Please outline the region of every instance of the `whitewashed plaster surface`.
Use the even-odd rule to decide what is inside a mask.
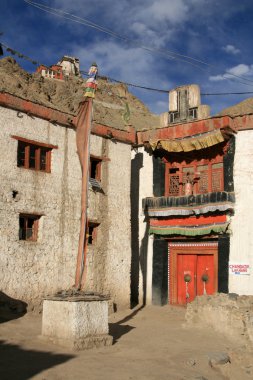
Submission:
[[[76,149],[75,130],[58,125],[12,110],[1,107],[0,112],[0,273],[1,291],[12,297],[17,298],[36,306],[40,304],[43,296],[52,294],[58,290],[70,288],[74,283],[80,220],[81,171]],[[89,247],[88,256],[87,283],[86,287],[90,290],[102,291],[112,296],[113,301],[119,306],[129,304],[129,263],[131,259],[130,230],[130,161],[131,147],[125,144],[117,143],[92,135],[91,140],[91,154],[98,156],[107,156],[111,160],[102,162],[102,186],[105,194],[89,191],[89,218],[100,223],[96,243]],[[15,135],[39,142],[58,145],[58,149],[52,151],[51,173],[45,173],[17,167],[17,141],[10,136]],[[40,214],[38,242],[19,241],[19,213],[35,213]],[[15,199],[11,196],[14,189],[18,193]]]
[[[236,145],[234,161],[234,171],[235,205],[235,212],[230,225],[232,233],[230,239],[230,263],[236,263],[249,264],[251,268],[251,275],[240,275],[230,274],[229,279],[229,292],[248,295],[253,294],[253,164],[253,130],[248,130],[246,131],[239,131],[236,136]]]

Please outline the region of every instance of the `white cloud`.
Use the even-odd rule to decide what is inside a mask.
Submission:
[[[150,82],[150,78],[152,77],[158,80],[158,76],[153,70],[154,65],[155,67],[154,59],[151,55],[145,54],[141,49],[135,48],[129,48],[127,49],[123,46],[111,41],[104,41],[102,42],[98,41],[89,46],[86,45],[85,48],[75,47],[73,50],[73,54],[79,58],[83,69],[88,68],[91,62],[95,60],[100,68],[102,68],[100,74],[110,76],[113,78],[127,81],[135,83],[137,82],[146,85]]]
[[[184,28],[184,24],[191,16],[191,7],[196,7],[205,0],[124,0],[117,1],[113,0],[96,0],[92,4],[90,0],[56,0],[52,0],[51,6],[66,11],[79,17],[87,18],[91,21],[109,29],[130,39],[137,40],[145,44],[153,45],[156,47],[161,47],[165,46],[167,42],[171,41],[177,30]],[[65,24],[72,27],[74,24],[62,19]],[[101,38],[105,37],[109,37],[101,33]],[[93,30],[88,27],[83,26],[87,30]]]
[[[231,68],[227,70],[227,74],[228,73],[235,75],[241,76],[242,75],[247,75],[251,74],[252,68],[252,64],[251,66],[244,64],[238,64],[238,65]]]
[[[214,76],[210,76],[209,79],[211,81],[221,81],[227,79],[223,76],[225,75],[218,75]]]
[[[140,19],[145,20],[146,23],[154,24],[154,21],[164,22],[169,22],[172,24],[177,24],[181,22],[185,21],[187,16],[189,7],[186,5],[188,1],[182,0],[170,0],[168,3],[168,0],[157,0],[155,1],[149,1],[149,5],[147,7],[143,7],[138,16]],[[189,0],[188,3],[192,3]]]
[[[231,78],[231,77],[236,76],[248,76],[248,77],[253,75],[253,63],[252,65],[248,65],[244,64],[240,63],[242,64],[238,64],[238,65],[228,69],[226,71],[224,74],[220,74],[215,76],[210,76],[209,79],[211,81],[220,81]]]
[[[230,53],[235,55],[239,53],[240,53],[240,49],[237,48],[233,45],[228,44],[228,46],[227,44],[224,48],[223,46],[222,48],[225,52]]]
[[[92,61],[94,61],[98,64],[99,74],[107,76],[118,80],[143,86],[167,89],[172,88],[172,83],[168,81],[166,69],[162,72],[156,69],[157,67],[156,57],[145,53],[140,49],[132,47],[127,49],[113,41],[106,41],[102,42],[98,41],[91,45],[80,48],[78,45],[74,46],[71,54],[80,58],[81,69],[87,71]],[[168,107],[168,94],[146,91],[129,86],[129,90],[142,100],[155,113],[167,112]],[[166,101],[156,102],[156,100],[162,98]]]

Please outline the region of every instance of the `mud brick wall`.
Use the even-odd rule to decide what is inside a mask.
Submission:
[[[245,343],[253,346],[253,296],[239,296],[233,293],[229,294],[224,294],[220,293],[212,296],[198,296],[193,302],[188,304],[187,306],[185,327],[197,326],[202,327],[210,327],[219,332],[240,343]]]

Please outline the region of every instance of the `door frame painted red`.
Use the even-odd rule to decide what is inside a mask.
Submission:
[[[214,292],[217,292],[218,288],[218,242],[194,243],[170,243],[169,241],[168,245],[169,261],[168,265],[169,291],[169,303],[174,305],[178,304],[177,285],[177,255],[179,254],[214,255]]]

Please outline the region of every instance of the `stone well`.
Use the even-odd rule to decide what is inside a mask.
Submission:
[[[73,295],[63,295],[61,294],[45,299],[43,303],[42,330],[42,338],[56,344],[75,350],[81,350],[104,346],[108,346],[112,344],[112,336],[108,335],[108,298],[98,295],[91,294]]]

